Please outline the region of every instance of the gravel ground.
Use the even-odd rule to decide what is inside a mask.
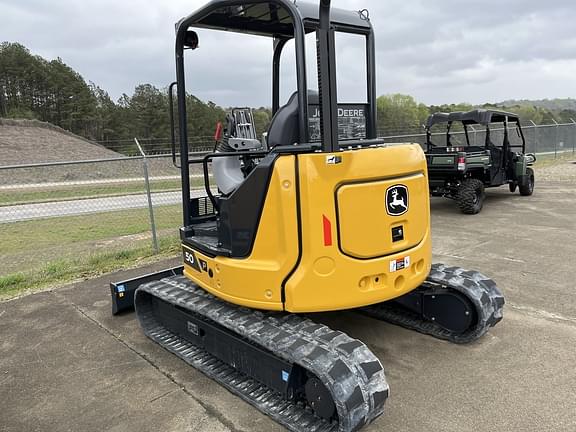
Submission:
[[[537,162],[534,168],[535,170],[535,176],[536,182],[543,181],[558,181],[563,182],[576,183],[576,155],[570,155],[554,161],[544,160],[541,165]]]

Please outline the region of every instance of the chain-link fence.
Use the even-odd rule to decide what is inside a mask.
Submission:
[[[165,156],[171,152],[171,139],[167,138],[140,138],[137,140],[147,156]],[[141,154],[133,138],[128,140],[115,140],[95,141],[98,145],[124,156],[140,156]],[[199,153],[212,151],[214,147],[214,138],[211,136],[199,136],[195,137],[190,137],[188,141],[190,153]]]
[[[175,168],[169,155],[139,156],[97,160],[71,161],[35,164],[0,166],[0,276],[29,271],[54,261],[60,262],[137,249],[157,252],[165,246],[176,241],[178,228],[181,224],[181,188],[179,169]],[[191,172],[191,185],[195,190],[203,187],[201,169],[195,166]]]
[[[136,141],[119,143],[115,148],[108,142],[105,147],[112,148],[115,154],[103,159],[0,166],[0,277],[22,271],[34,271],[38,265],[117,251],[141,249],[150,253],[177,244],[178,228],[182,221],[180,171],[173,165],[167,142],[140,140],[140,149]],[[528,152],[556,154],[563,152],[576,152],[576,123],[568,124],[534,125],[523,128]],[[201,166],[193,165],[191,169],[192,194],[204,194]],[[425,136],[424,132],[410,135],[404,134],[383,137],[386,142],[417,142],[424,145]],[[193,156],[197,157],[213,148],[208,136],[195,141]],[[469,138],[472,145],[483,145],[486,133],[479,128],[469,128]],[[490,133],[494,143],[502,139],[503,129],[494,128]],[[454,134],[455,143],[463,144],[463,131]],[[508,133],[512,141],[520,139],[512,127]],[[443,140],[444,133],[433,135],[433,140]]]

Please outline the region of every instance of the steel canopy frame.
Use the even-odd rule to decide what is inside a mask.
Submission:
[[[192,26],[207,15],[223,6],[240,6],[248,3],[244,0],[232,0],[225,2],[212,2],[195,14],[189,16],[178,23],[176,33],[176,72],[178,103],[180,139],[180,147],[183,211],[183,219],[185,228],[190,222],[190,188],[188,146],[187,121],[185,75],[184,68],[184,52],[186,32]],[[292,3],[282,0],[251,0],[249,4],[274,4],[285,9],[291,17],[294,30],[294,36],[296,47],[296,57],[299,112],[299,122],[300,136],[308,140],[308,128],[306,124],[308,117],[306,72],[305,55],[305,37],[304,26],[297,9]]]

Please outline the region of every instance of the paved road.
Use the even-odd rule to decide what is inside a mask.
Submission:
[[[27,204],[12,206],[0,206],[0,223],[6,223],[36,219],[40,219],[64,216],[78,215],[148,207],[147,195],[143,194],[96,198],[77,200]],[[152,193],[153,206],[181,204],[181,192]],[[192,191],[192,196],[197,196],[204,195],[203,191]]]
[[[133,177],[131,178],[117,178],[93,180],[81,180],[73,181],[55,182],[33,183],[12,184],[0,185],[0,190],[27,190],[67,188],[71,186],[82,186],[105,185],[114,184],[137,183],[143,183],[145,178],[139,177]],[[181,176],[177,175],[171,176],[157,176],[148,178],[151,182],[169,180],[180,180]],[[191,175],[191,177],[203,177],[200,175]]]
[[[383,362],[392,389],[384,415],[363,431],[426,432],[576,431],[576,307],[574,285],[576,278],[576,187],[572,184],[538,184],[534,197],[511,196],[506,190],[490,191],[482,214],[473,217],[461,215],[450,200],[432,200],[434,261],[474,268],[495,278],[507,298],[504,321],[479,342],[465,346],[457,346],[349,312],[317,315],[313,318],[343,330],[365,342]],[[121,431],[125,432],[188,431],[245,431],[266,432],[284,429],[144,337],[133,314],[111,317],[108,283],[170,265],[166,262],[142,269],[128,271],[6,302],[0,304],[0,431]]]

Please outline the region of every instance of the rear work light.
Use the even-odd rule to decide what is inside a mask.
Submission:
[[[466,159],[464,156],[460,156],[459,158],[458,156],[458,162],[457,169],[460,171],[465,171],[466,167]]]

